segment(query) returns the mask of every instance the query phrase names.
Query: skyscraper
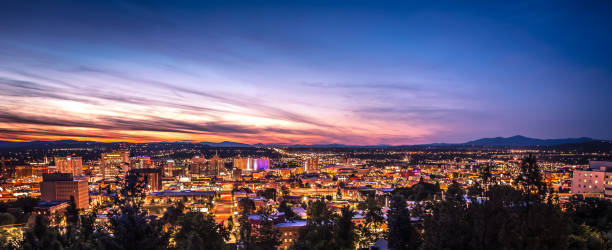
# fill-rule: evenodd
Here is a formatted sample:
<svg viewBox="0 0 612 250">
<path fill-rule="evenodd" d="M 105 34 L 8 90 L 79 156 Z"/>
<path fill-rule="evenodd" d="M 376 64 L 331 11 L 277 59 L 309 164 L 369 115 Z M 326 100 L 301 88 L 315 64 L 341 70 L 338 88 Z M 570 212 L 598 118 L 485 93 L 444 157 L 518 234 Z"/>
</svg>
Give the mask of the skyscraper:
<svg viewBox="0 0 612 250">
<path fill-rule="evenodd" d="M 319 161 L 318 157 L 310 157 L 306 159 L 305 158 L 304 165 L 305 172 L 310 173 L 314 173 L 318 172 L 319 168 Z"/>
<path fill-rule="evenodd" d="M 129 151 L 125 150 L 117 150 L 110 153 L 102 153 L 101 158 L 101 166 L 100 173 L 105 179 L 123 175 L 128 170 L 129 158 Z"/>
<path fill-rule="evenodd" d="M 225 164 L 221 158 L 219 157 L 217 153 L 212 157 L 212 158 L 208 160 L 207 173 L 216 175 L 223 171 L 225 168 Z"/>
<path fill-rule="evenodd" d="M 78 157 L 68 156 L 64 157 L 56 156 L 54 158 L 57 173 L 69 173 L 73 175 L 74 176 L 82 176 L 82 157 Z"/>
<path fill-rule="evenodd" d="M 133 157 L 130 162 L 130 168 L 133 169 L 141 169 L 154 167 L 153 166 L 150 156 L 135 156 L 137 157 Z"/>
<path fill-rule="evenodd" d="M 269 159 L 267 158 L 243 158 L 239 156 L 238 158 L 235 158 L 233 164 L 234 168 L 240 169 L 244 171 L 250 171 L 267 170 L 269 167 Z"/>
</svg>

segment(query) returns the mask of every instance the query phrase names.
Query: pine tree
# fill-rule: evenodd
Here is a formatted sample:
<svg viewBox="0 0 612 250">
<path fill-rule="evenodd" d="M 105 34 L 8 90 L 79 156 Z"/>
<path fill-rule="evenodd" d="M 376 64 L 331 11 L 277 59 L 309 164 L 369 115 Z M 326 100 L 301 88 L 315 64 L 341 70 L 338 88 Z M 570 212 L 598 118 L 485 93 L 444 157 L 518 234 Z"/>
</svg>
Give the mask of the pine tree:
<svg viewBox="0 0 612 250">
<path fill-rule="evenodd" d="M 48 250 L 46 249 L 56 250 L 63 249 L 63 245 L 62 245 L 58 231 L 54 228 L 49 226 L 49 222 L 47 218 L 42 215 L 36 215 L 34 225 L 24 233 L 24 240 L 22 244 L 24 250 Z"/>
<path fill-rule="evenodd" d="M 352 220 L 355 213 L 347 206 L 341 208 L 341 215 L 336 217 L 334 224 L 333 238 L 334 242 L 335 249 L 347 250 L 351 250 L 355 249 L 355 244 L 357 236 L 355 232 L 355 226 Z"/>
<path fill-rule="evenodd" d="M 175 235 L 176 248 L 183 250 L 204 250 L 209 249 L 213 250 L 226 248 L 225 241 L 229 239 L 229 233 L 221 224 L 217 224 L 212 216 L 203 214 L 199 212 L 188 212 L 180 217 L 178 221 L 179 230 Z"/>
<path fill-rule="evenodd" d="M 389 248 L 395 250 L 417 249 L 419 244 L 418 239 L 418 235 L 412 224 L 411 219 L 410 212 L 406 205 L 406 201 L 402 195 L 396 194 L 391 197 L 390 209 L 388 212 L 388 231 L 387 236 L 389 244 Z"/>
</svg>

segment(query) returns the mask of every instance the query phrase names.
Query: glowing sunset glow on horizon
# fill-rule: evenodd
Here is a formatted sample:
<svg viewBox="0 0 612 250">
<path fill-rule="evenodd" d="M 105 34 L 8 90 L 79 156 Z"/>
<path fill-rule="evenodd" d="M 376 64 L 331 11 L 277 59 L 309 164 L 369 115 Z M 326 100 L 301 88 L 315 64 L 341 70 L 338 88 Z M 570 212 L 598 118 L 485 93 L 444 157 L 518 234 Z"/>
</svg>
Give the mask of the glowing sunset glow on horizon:
<svg viewBox="0 0 612 250">
<path fill-rule="evenodd" d="M 522 135 L 541 138 L 591 137 L 612 140 L 612 110 L 607 100 L 612 90 L 611 33 L 604 30 L 611 22 L 609 3 L 586 11 L 566 11 L 577 7 L 561 4 L 555 12 L 540 6 L 519 6 L 493 5 L 468 8 L 451 4 L 447 6 L 413 6 L 397 3 L 357 5 L 353 3 L 262 3 L 258 7 L 234 3 L 199 3 L 183 4 L 153 1 L 145 5 L 126 3 L 96 3 L 40 2 L 33 7 L 10 1 L 0 4 L 5 13 L 0 18 L 0 140 L 19 141 L 73 139 L 78 140 L 144 142 L 163 141 L 315 144 L 332 143 L 357 144 L 413 144 L 443 142 L 461 142 L 480 137 Z M 586 41 L 577 37 L 591 37 Z"/>
</svg>

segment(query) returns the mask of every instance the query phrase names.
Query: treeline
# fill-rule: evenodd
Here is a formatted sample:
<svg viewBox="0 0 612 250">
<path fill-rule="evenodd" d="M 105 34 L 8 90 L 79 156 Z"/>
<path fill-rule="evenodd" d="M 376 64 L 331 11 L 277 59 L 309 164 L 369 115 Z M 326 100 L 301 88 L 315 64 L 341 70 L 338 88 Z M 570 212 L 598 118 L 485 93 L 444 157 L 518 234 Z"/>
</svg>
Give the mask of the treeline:
<svg viewBox="0 0 612 250">
<path fill-rule="evenodd" d="M 390 249 L 607 249 L 611 249 L 612 223 L 612 202 L 600 199 L 575 197 L 561 206 L 556 195 L 545 184 L 535 158 L 531 155 L 522 160 L 520 173 L 516 179 L 516 189 L 510 186 L 491 183 L 490 168 L 485 168 L 481 173 L 481 182 L 475 183 L 466 190 L 456 182 L 449 186 L 442 200 L 419 203 L 411 210 L 406 209 L 404 196 L 399 192 L 391 198 L 390 210 L 388 214 L 388 230 L 387 237 Z"/>
<path fill-rule="evenodd" d="M 514 187 L 492 183 L 490 168 L 486 168 L 481 172 L 480 181 L 465 189 L 455 182 L 442 194 L 436 184 L 420 183 L 408 189 L 399 189 L 389 198 L 390 204 L 385 221 L 381 211 L 381 202 L 375 196 L 370 196 L 359 208 L 364 218 L 358 225 L 344 222 L 343 218 L 352 217 L 355 213 L 347 208 L 342 209 L 341 215 L 333 215 L 321 200 L 308 205 L 308 225 L 301 231 L 298 240 L 293 244 L 293 249 L 344 249 L 367 248 L 382 238 L 387 239 L 389 249 L 538 249 L 610 249 L 612 233 L 612 202 L 603 199 L 575 197 L 561 206 L 556 195 L 545 184 L 535 158 L 530 155 L 524 159 Z M 409 210 L 406 200 L 419 201 Z M 435 198 L 443 195 L 442 199 Z M 386 221 L 387 229 L 383 226 Z"/>
</svg>

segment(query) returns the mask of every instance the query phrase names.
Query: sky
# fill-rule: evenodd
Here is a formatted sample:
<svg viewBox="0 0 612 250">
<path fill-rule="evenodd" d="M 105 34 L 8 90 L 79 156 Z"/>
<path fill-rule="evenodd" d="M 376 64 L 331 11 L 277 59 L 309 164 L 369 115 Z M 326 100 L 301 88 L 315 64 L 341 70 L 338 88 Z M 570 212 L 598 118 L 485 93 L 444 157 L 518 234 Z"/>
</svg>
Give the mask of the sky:
<svg viewBox="0 0 612 250">
<path fill-rule="evenodd" d="M 539 138 L 589 137 L 612 140 L 612 45 L 612 1 L 501 1 L 465 2 L 395 1 L 36 1 L 7 0 L 0 2 L 0 140 L 22 141 L 72 139 L 78 140 L 143 142 L 160 141 L 272 143 L 307 144 L 339 143 L 360 145 L 389 144 L 455 143 L 486 137 L 522 135 Z"/>
</svg>

